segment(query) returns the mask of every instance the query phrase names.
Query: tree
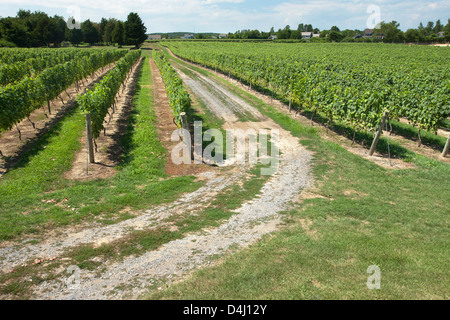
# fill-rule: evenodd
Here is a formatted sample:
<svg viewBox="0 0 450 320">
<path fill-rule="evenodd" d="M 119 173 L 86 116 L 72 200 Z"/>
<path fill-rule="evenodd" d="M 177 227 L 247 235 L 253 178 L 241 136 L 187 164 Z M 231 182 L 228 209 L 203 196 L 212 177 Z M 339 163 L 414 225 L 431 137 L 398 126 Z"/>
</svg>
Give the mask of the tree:
<svg viewBox="0 0 450 320">
<path fill-rule="evenodd" d="M 104 41 L 105 28 L 108 22 L 109 21 L 105 18 L 102 18 L 99 24 L 100 27 L 99 34 L 100 39 Z"/>
<path fill-rule="evenodd" d="M 113 43 L 115 43 L 115 41 L 113 41 L 112 36 L 113 31 L 116 26 L 118 20 L 114 19 L 109 19 L 107 22 L 106 26 L 105 24 L 104 32 L 102 40 L 108 44 Z"/>
<path fill-rule="evenodd" d="M 56 46 L 60 46 L 61 42 L 62 42 L 66 39 L 65 36 L 65 30 L 67 26 L 67 24 L 64 18 L 56 15 L 52 18 L 57 28 L 55 31 L 55 35 L 54 42 Z"/>
<path fill-rule="evenodd" d="M 278 39 L 290 39 L 291 34 L 291 30 L 289 25 L 288 25 L 283 29 L 278 31 L 277 36 Z"/>
<path fill-rule="evenodd" d="M 426 28 L 425 29 L 427 33 L 427 36 L 431 35 L 433 32 L 434 26 L 434 22 L 430 21 L 427 24 Z"/>
<path fill-rule="evenodd" d="M 99 36 L 98 31 L 89 19 L 82 23 L 81 27 L 81 31 L 83 36 L 83 41 L 91 45 L 99 41 Z"/>
<path fill-rule="evenodd" d="M 57 38 L 57 31 L 59 27 L 54 20 L 50 19 L 47 15 L 38 21 L 36 28 L 33 31 L 35 38 L 40 40 L 41 42 L 47 46 L 51 43 L 52 43 L 56 42 Z"/>
<path fill-rule="evenodd" d="M 302 39 L 302 36 L 301 32 L 297 31 L 299 30 L 295 30 L 291 32 L 290 40 L 291 39 Z"/>
<path fill-rule="evenodd" d="M 404 35 L 407 42 L 419 42 L 420 40 L 420 34 L 418 30 L 416 29 L 408 29 L 405 33 Z"/>
<path fill-rule="evenodd" d="M 313 30 L 313 26 L 310 24 L 306 24 L 305 27 L 305 32 L 312 32 Z"/>
<path fill-rule="evenodd" d="M 444 32 L 444 37 L 446 41 L 450 41 L 450 20 L 449 18 L 446 26 L 445 26 L 443 30 Z"/>
<path fill-rule="evenodd" d="M 83 40 L 83 35 L 81 31 L 81 29 L 72 29 L 66 28 L 65 35 L 66 40 L 72 43 L 72 45 L 78 46 Z"/>
<path fill-rule="evenodd" d="M 443 31 L 444 26 L 442 24 L 440 20 L 437 20 L 436 22 L 433 30 L 436 34 L 442 31 Z"/>
<path fill-rule="evenodd" d="M 2 42 L 7 44 L 9 46 L 15 46 L 24 47 L 28 46 L 29 38 L 27 33 L 27 29 L 18 19 L 9 17 L 8 18 L 4 18 L 0 20 L 0 33 L 2 36 Z"/>
<path fill-rule="evenodd" d="M 44 38 L 48 37 L 52 30 L 49 30 L 48 24 L 51 24 L 49 20 L 50 19 L 46 13 L 38 11 L 32 12 L 31 11 L 19 10 L 17 17 L 19 23 L 25 26 L 27 35 L 27 46 L 32 47 L 36 47 L 46 45 L 52 40 L 45 40 Z M 47 33 L 43 36 L 42 32 Z M 39 24 L 39 30 L 37 30 Z"/>
<path fill-rule="evenodd" d="M 336 26 L 332 26 L 330 30 L 331 31 L 340 32 L 340 29 Z"/>
<path fill-rule="evenodd" d="M 404 37 L 403 33 L 399 28 L 400 24 L 395 21 L 393 21 L 389 23 L 381 22 L 380 29 L 380 33 L 383 34 L 384 38 L 384 42 L 399 42 L 403 41 Z"/>
<path fill-rule="evenodd" d="M 134 45 L 137 49 L 147 38 L 147 34 L 146 36 L 147 29 L 143 23 L 141 19 L 137 13 L 131 13 L 128 15 L 127 20 L 124 24 L 125 37 L 127 44 Z"/>
<path fill-rule="evenodd" d="M 124 23 L 120 21 L 117 21 L 114 28 L 112 32 L 112 41 L 113 43 L 117 43 L 120 47 L 121 46 L 124 44 Z"/>
<path fill-rule="evenodd" d="M 329 32 L 328 37 L 329 41 L 338 42 L 340 42 L 343 38 L 343 36 L 341 32 L 338 32 L 334 30 Z"/>
</svg>

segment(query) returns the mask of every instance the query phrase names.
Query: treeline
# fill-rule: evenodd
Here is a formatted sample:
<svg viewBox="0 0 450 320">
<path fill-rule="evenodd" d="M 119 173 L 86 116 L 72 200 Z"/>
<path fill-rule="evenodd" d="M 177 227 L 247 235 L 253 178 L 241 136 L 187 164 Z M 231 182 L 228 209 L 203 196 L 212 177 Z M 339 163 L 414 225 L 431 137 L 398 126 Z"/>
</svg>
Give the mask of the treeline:
<svg viewBox="0 0 450 320">
<path fill-rule="evenodd" d="M 341 30 L 335 25 L 328 30 L 322 30 L 315 28 L 310 24 L 299 24 L 297 29 L 293 29 L 288 25 L 284 28 L 277 31 L 272 27 L 270 31 L 266 32 L 258 30 L 241 30 L 228 34 L 228 39 L 267 39 L 272 36 L 276 36 L 277 40 L 297 40 L 302 39 L 302 32 L 308 32 L 321 35 L 308 41 L 326 42 L 324 41 L 347 42 L 425 42 L 433 43 L 450 41 L 450 18 L 445 26 L 438 20 L 435 22 L 429 21 L 425 27 L 422 22 L 416 29 L 409 29 L 405 32 L 400 29 L 400 24 L 395 21 L 389 23 L 381 22 L 378 27 L 373 29 L 373 36 L 365 37 L 364 30 L 351 29 Z"/>
<path fill-rule="evenodd" d="M 120 45 L 133 45 L 138 47 L 147 39 L 146 32 L 147 30 L 141 19 L 137 13 L 130 13 L 124 22 L 113 18 L 107 19 L 103 17 L 99 23 L 92 22 L 88 19 L 80 24 L 80 28 L 68 28 L 66 20 L 62 17 L 56 15 L 52 17 L 43 12 L 38 11 L 32 12 L 29 10 L 20 10 L 16 17 L 9 17 L 0 19 L 0 47 L 39 47 L 52 45 L 58 47 L 65 41 L 69 42 L 76 46 L 82 43 L 91 45 L 95 44 Z"/>
</svg>

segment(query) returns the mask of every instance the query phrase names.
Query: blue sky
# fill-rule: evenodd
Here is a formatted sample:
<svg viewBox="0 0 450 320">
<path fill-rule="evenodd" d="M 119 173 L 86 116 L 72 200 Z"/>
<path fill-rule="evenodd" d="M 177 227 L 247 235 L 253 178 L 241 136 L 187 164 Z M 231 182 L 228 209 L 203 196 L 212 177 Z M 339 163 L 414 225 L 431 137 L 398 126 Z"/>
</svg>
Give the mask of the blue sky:
<svg viewBox="0 0 450 320">
<path fill-rule="evenodd" d="M 19 9 L 40 10 L 52 15 L 58 14 L 67 18 L 77 11 L 82 21 L 89 19 L 98 22 L 103 17 L 111 17 L 124 20 L 129 12 L 138 12 L 147 27 L 148 32 L 173 32 L 177 31 L 194 32 L 214 32 L 225 33 L 243 29 L 254 29 L 269 31 L 271 27 L 278 29 L 290 25 L 292 29 L 296 29 L 299 23 L 311 24 L 320 29 L 329 29 L 333 24 L 342 29 L 363 29 L 370 26 L 371 22 L 380 20 L 389 22 L 395 20 L 400 23 L 400 29 L 416 28 L 420 22 L 436 21 L 438 18 L 445 25 L 450 17 L 450 0 L 440 1 L 378 1 L 374 0 L 364 1 L 353 0 L 335 1 L 327 0 L 311 1 L 305 0 L 301 1 L 237 0 L 194 0 L 190 1 L 182 0 L 132 0 L 128 1 L 120 0 L 40 0 L 37 5 L 35 0 L 0 0 L 0 16 L 15 16 Z"/>
</svg>

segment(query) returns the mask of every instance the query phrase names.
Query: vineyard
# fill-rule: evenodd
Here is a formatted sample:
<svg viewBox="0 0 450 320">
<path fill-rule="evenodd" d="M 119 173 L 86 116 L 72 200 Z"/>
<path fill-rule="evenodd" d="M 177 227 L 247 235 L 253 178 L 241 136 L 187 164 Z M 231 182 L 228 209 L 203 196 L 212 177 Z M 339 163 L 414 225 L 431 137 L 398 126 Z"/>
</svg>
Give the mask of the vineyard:
<svg viewBox="0 0 450 320">
<path fill-rule="evenodd" d="M 387 110 L 391 119 L 405 118 L 412 125 L 422 130 L 435 133 L 450 115 L 450 52 L 439 48 L 380 45 L 324 44 L 274 44 L 169 42 L 165 45 L 176 55 L 184 59 L 213 69 L 240 80 L 252 87 L 267 91 L 278 99 L 290 100 L 293 106 L 298 109 L 305 108 L 314 113 L 319 113 L 327 118 L 329 122 L 338 121 L 351 127 L 356 131 L 363 131 L 376 129 Z"/>
<path fill-rule="evenodd" d="M 11 73 L 11 69 L 17 72 L 4 78 L 13 79 L 17 79 L 15 81 L 7 80 L 9 83 L 4 86 L 0 87 L 0 130 L 9 130 L 20 121 L 27 117 L 35 110 L 42 107 L 45 104 L 50 105 L 50 101 L 56 98 L 65 90 L 74 84 L 78 84 L 82 79 L 103 67 L 118 60 L 126 54 L 126 50 L 93 50 L 85 51 L 81 50 L 67 51 L 52 51 L 46 54 L 50 58 L 40 55 L 40 49 L 34 49 L 21 51 L 17 51 L 18 55 L 14 57 L 15 50 L 3 49 L 0 55 L 9 56 L 9 60 L 13 63 L 10 68 L 8 65 L 2 67 L 2 72 L 8 69 L 7 73 Z M 28 60 L 33 59 L 41 61 L 41 65 L 46 65 L 47 67 L 39 68 L 29 67 L 28 64 L 34 64 Z M 58 61 L 62 63 L 52 66 L 52 61 Z M 20 68 L 14 66 L 21 65 L 26 72 L 21 72 Z M 24 64 L 16 61 L 28 58 Z"/>
<path fill-rule="evenodd" d="M 186 40 L 144 44 L 140 49 L 99 48 L 61 49 L 0 49 L 0 152 L 0 198 L 0 299 L 249 299 L 446 299 L 448 295 L 448 235 L 449 159 L 439 155 L 448 133 L 450 110 L 450 52 L 443 48 L 376 44 L 216 42 Z M 258 162 L 245 164 L 230 161 L 176 164 L 173 156 L 187 149 L 176 128 L 185 128 L 204 139 L 193 152 L 206 159 L 206 150 L 218 144 L 221 132 L 225 137 L 222 151 L 241 142 L 230 143 L 229 130 L 252 135 L 244 138 L 243 159 L 250 155 L 254 132 L 270 132 L 271 138 L 259 137 L 258 149 L 265 138 L 269 151 L 257 150 Z M 367 143 L 351 143 L 349 132 L 372 141 L 375 130 L 386 131 L 374 157 L 367 155 Z M 368 290 L 368 266 L 378 266 L 382 273 L 382 290 Z M 436 145 L 411 148 L 422 130 L 424 141 L 435 137 Z M 263 174 L 268 159 L 277 159 L 275 173 Z M 82 275 L 79 287 L 71 287 L 69 281 L 78 271 Z M 387 119 L 398 119 L 404 128 L 393 122 L 389 136 Z M 409 136 L 394 131 L 400 129 L 409 132 Z"/>
<path fill-rule="evenodd" d="M 188 112 L 191 106 L 191 100 L 189 95 L 185 88 L 184 89 L 183 83 L 180 77 L 161 52 L 155 51 L 153 53 L 153 58 L 161 73 L 164 82 L 166 87 L 166 91 L 168 96 L 170 100 L 170 106 L 172 110 L 174 117 L 178 127 L 181 127 L 182 125 L 181 113 L 185 112 L 186 113 Z"/>
</svg>

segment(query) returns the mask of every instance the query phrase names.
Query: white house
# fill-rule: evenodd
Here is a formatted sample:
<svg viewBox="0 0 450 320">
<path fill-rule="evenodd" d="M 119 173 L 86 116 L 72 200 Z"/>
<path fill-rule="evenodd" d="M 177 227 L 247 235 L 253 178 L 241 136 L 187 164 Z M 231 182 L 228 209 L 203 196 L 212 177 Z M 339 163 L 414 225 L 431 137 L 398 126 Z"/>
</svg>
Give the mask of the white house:
<svg viewBox="0 0 450 320">
<path fill-rule="evenodd" d="M 148 40 L 161 40 L 162 36 L 161 38 L 161 35 L 148 35 Z"/>
<path fill-rule="evenodd" d="M 302 32 L 301 35 L 302 35 L 302 39 L 311 39 L 313 37 L 313 33 L 311 32 Z"/>
<path fill-rule="evenodd" d="M 194 39 L 194 35 L 192 34 L 186 34 L 182 37 L 180 38 L 182 39 Z"/>
<path fill-rule="evenodd" d="M 228 36 L 228 34 L 219 34 L 219 39 L 227 38 Z"/>
</svg>

